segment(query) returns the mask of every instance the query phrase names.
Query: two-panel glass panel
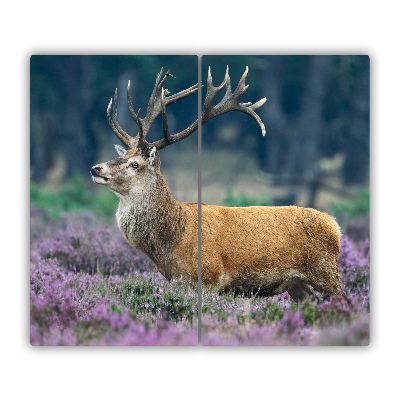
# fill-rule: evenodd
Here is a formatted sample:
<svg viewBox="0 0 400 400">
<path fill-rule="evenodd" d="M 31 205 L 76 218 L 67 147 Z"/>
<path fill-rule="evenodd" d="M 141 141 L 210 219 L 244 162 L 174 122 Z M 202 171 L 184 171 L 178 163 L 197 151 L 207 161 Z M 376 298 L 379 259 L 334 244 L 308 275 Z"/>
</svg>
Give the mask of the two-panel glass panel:
<svg viewBox="0 0 400 400">
<path fill-rule="evenodd" d="M 365 345 L 369 343 L 369 58 L 365 56 L 322 56 L 85 56 L 31 56 L 30 139 L 31 190 L 30 195 L 30 340 L 32 345 L 170 346 L 261 345 Z"/>
</svg>

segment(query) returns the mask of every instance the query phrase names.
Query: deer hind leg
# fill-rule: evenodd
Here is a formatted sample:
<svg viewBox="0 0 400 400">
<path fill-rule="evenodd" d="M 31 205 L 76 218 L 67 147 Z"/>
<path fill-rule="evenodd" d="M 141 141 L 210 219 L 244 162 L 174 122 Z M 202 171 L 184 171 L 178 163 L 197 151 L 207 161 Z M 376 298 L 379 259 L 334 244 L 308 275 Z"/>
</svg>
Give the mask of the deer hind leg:
<svg viewBox="0 0 400 400">
<path fill-rule="evenodd" d="M 344 293 L 340 280 L 340 276 L 338 272 L 337 261 L 335 258 L 330 258 L 326 257 L 325 259 L 319 261 L 313 275 L 310 274 L 309 277 L 311 279 L 313 287 L 323 296 L 323 300 L 328 300 L 331 296 Z"/>
<path fill-rule="evenodd" d="M 315 296 L 319 302 L 320 297 L 314 289 L 309 280 L 305 276 L 297 272 L 290 275 L 274 290 L 272 294 L 274 295 L 286 292 L 288 292 L 292 299 L 297 303 L 301 302 L 303 300 L 308 296 Z"/>
</svg>

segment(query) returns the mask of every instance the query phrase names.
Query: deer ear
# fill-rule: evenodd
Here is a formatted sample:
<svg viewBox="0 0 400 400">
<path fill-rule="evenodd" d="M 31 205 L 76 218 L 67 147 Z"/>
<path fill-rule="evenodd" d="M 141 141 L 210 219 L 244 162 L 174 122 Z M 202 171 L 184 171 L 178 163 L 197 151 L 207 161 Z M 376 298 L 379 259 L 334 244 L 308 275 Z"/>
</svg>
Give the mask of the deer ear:
<svg viewBox="0 0 400 400">
<path fill-rule="evenodd" d="M 151 149 L 149 157 L 149 163 L 152 167 L 154 165 L 156 154 L 156 148 L 155 146 Z"/>
<path fill-rule="evenodd" d="M 125 148 L 120 145 L 115 145 L 115 148 L 119 156 L 125 156 L 127 152 L 127 150 Z"/>
</svg>

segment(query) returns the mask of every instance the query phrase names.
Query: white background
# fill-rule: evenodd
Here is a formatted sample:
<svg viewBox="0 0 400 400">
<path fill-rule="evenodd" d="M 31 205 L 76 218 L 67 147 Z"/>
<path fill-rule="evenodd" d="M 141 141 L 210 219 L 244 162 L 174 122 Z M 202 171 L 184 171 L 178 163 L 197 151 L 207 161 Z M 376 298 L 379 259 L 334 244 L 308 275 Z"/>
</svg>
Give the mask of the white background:
<svg viewBox="0 0 400 400">
<path fill-rule="evenodd" d="M 35 0 L 30 2 L 7 2 L 2 6 L 1 41 L 2 45 L 1 76 L 1 245 L 2 251 L 0 340 L 2 369 L 0 391 L 4 398 L 54 399 L 88 399 L 133 397 L 186 399 L 194 397 L 237 399 L 253 398 L 310 399 L 393 398 L 398 391 L 399 321 L 399 249 L 398 176 L 400 70 L 398 41 L 399 31 L 398 12 L 393 1 L 280 1 L 222 2 L 203 0 L 198 2 L 180 1 L 155 2 L 113 1 L 78 1 L 60 2 Z M 362 348 L 32 348 L 29 342 L 29 59 L 33 54 L 369 54 L 371 62 L 371 345 Z"/>
</svg>

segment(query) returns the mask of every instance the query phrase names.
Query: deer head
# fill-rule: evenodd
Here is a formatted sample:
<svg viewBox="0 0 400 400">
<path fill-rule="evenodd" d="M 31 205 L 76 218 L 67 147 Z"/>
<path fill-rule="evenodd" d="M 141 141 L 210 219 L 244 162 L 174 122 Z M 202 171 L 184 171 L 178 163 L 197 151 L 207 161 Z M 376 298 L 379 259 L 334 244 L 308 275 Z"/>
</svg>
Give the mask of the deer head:
<svg viewBox="0 0 400 400">
<path fill-rule="evenodd" d="M 164 87 L 165 83 L 170 75 L 169 70 L 161 81 L 162 69 L 157 77 L 155 86 L 149 101 L 145 118 L 139 118 L 140 109 L 136 114 L 133 108 L 130 92 L 130 80 L 128 84 L 127 89 L 128 105 L 131 116 L 140 129 L 135 138 L 126 133 L 120 126 L 117 120 L 117 90 L 107 109 L 107 116 L 109 124 L 113 132 L 125 146 L 115 145 L 119 157 L 111 161 L 94 166 L 91 170 L 92 178 L 95 183 L 105 185 L 119 197 L 127 196 L 132 190 L 144 190 L 159 172 L 160 164 L 160 158 L 158 154 L 158 150 L 176 141 L 180 140 L 189 135 L 184 131 L 171 137 L 168 132 L 168 124 L 166 114 L 166 106 L 197 91 L 197 84 L 192 87 L 165 99 L 165 95 L 169 93 Z M 153 121 L 162 111 L 163 115 L 164 139 L 150 144 L 146 140 L 146 136 Z M 114 107 L 111 117 L 111 109 L 114 101 Z"/>
</svg>

